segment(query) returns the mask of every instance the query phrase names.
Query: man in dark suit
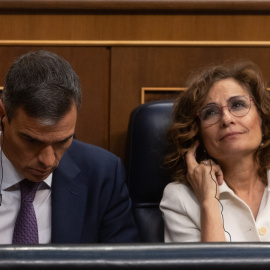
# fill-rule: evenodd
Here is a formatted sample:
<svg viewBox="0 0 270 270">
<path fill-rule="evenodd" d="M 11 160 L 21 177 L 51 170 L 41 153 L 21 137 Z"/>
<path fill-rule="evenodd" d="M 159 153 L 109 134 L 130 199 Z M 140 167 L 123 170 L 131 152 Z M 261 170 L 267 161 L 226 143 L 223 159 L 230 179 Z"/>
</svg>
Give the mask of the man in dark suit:
<svg viewBox="0 0 270 270">
<path fill-rule="evenodd" d="M 125 183 L 125 173 L 119 158 L 107 151 L 98 147 L 86 144 L 73 139 L 78 112 L 81 102 L 81 93 L 79 80 L 69 63 L 62 58 L 50 52 L 39 51 L 25 54 L 16 60 L 7 75 L 0 106 L 1 126 L 1 171 L 0 244 L 95 243 L 118 243 L 139 241 L 138 234 L 131 212 L 131 204 Z"/>
</svg>

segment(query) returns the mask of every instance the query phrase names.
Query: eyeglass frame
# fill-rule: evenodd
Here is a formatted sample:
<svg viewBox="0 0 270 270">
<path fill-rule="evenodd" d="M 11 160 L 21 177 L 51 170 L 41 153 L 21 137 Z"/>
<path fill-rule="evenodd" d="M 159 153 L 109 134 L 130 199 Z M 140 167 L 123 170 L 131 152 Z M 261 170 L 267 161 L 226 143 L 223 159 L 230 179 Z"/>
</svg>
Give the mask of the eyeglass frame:
<svg viewBox="0 0 270 270">
<path fill-rule="evenodd" d="M 241 95 L 239 96 L 234 96 L 229 99 L 236 97 L 244 97 L 248 96 L 249 98 L 250 104 L 249 109 L 247 113 L 241 116 L 236 116 L 232 113 L 228 107 L 228 109 L 229 113 L 235 117 L 243 117 L 247 115 L 250 111 L 251 107 L 251 101 L 254 101 L 253 97 L 250 96 L 252 95 Z M 203 125 L 203 123 L 203 121 L 200 116 L 199 111 L 200 110 L 205 107 L 209 106 L 210 104 L 210 103 L 201 107 L 197 110 L 196 116 L 199 117 L 200 120 Z M 211 103 L 216 105 L 220 108 L 220 112 L 223 112 L 223 108 L 228 106 L 229 105 L 223 106 L 221 106 L 216 103 Z M 209 124 L 204 124 L 204 125 L 209 126 L 216 124 L 221 118 L 222 114 L 221 113 L 219 118 L 216 122 Z"/>
</svg>

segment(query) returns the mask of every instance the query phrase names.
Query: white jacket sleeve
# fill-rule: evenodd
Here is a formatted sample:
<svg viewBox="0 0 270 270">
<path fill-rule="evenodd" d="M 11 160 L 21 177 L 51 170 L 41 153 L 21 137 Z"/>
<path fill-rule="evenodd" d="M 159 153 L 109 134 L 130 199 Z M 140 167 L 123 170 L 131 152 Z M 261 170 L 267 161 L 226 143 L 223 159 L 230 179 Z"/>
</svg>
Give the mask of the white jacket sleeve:
<svg viewBox="0 0 270 270">
<path fill-rule="evenodd" d="M 163 215 L 164 225 L 164 234 L 165 242 L 201 242 L 200 210 L 200 208 L 197 200 L 190 188 L 185 185 L 175 182 L 174 182 L 167 185 L 164 191 L 160 206 Z"/>
</svg>

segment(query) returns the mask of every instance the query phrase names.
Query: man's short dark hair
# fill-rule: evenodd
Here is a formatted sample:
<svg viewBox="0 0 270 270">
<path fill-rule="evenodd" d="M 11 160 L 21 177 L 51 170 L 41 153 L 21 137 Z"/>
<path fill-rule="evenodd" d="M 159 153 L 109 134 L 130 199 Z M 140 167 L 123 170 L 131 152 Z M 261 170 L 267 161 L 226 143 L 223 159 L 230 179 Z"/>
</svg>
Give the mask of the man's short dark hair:
<svg viewBox="0 0 270 270">
<path fill-rule="evenodd" d="M 16 59 L 7 74 L 3 92 L 2 99 L 6 112 L 7 117 L 10 122 L 14 116 L 15 116 L 18 108 L 22 108 L 29 116 L 44 121 L 49 121 L 55 123 L 59 121 L 71 108 L 74 103 L 78 110 L 81 104 L 81 92 L 79 78 L 68 62 L 59 56 L 51 52 L 42 50 L 35 52 L 29 52 Z"/>
</svg>

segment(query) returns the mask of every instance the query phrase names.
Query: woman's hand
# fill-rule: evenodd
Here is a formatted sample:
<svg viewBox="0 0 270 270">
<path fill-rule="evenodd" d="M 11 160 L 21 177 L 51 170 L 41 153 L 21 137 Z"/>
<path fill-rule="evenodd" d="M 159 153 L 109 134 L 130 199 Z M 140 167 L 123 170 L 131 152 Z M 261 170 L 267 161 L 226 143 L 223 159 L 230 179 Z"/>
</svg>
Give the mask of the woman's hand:
<svg viewBox="0 0 270 270">
<path fill-rule="evenodd" d="M 192 187 L 193 191 L 199 202 L 201 210 L 201 242 L 216 242 L 225 241 L 225 237 L 223 225 L 221 216 L 219 208 L 219 189 L 218 185 L 221 185 L 223 182 L 223 174 L 220 166 L 214 163 L 213 160 L 208 160 L 207 164 L 199 164 L 196 160 L 196 152 L 199 145 L 199 141 L 196 141 L 193 147 L 188 151 L 186 155 L 187 169 L 187 179 Z"/>
<path fill-rule="evenodd" d="M 187 179 L 191 186 L 200 204 L 202 204 L 206 201 L 210 200 L 214 198 L 219 198 L 219 190 L 218 185 L 221 185 L 223 182 L 223 174 L 221 169 L 219 165 L 215 164 L 214 160 L 208 160 L 206 162 L 199 164 L 196 160 L 196 152 L 199 145 L 199 141 L 196 141 L 191 149 L 187 152 L 186 156 L 187 170 Z"/>
</svg>

